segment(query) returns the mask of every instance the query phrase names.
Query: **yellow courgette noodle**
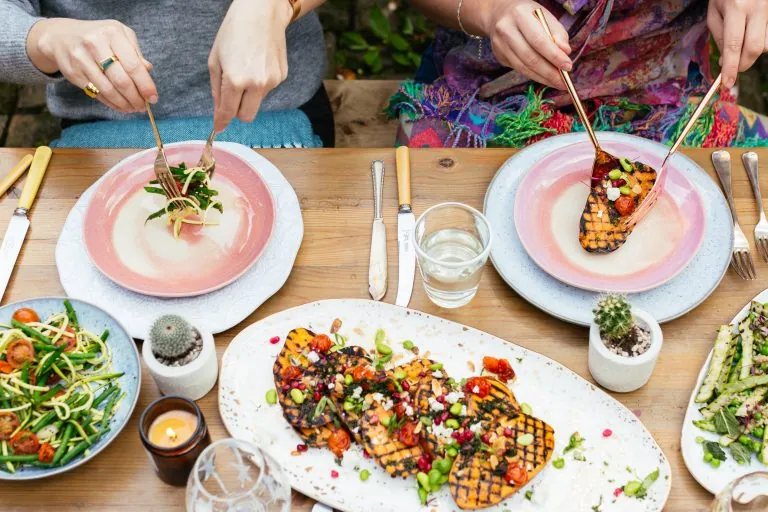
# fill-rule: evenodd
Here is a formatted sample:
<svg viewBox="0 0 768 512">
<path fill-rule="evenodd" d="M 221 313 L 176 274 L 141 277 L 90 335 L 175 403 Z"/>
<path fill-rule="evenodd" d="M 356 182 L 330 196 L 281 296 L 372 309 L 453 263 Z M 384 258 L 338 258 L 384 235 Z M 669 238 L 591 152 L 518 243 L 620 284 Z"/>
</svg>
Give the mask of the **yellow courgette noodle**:
<svg viewBox="0 0 768 512">
<path fill-rule="evenodd" d="M 168 198 L 166 202 L 165 209 L 169 222 L 173 227 L 174 237 L 178 239 L 181 228 L 183 224 L 201 225 L 214 225 L 219 224 L 216 222 L 209 222 L 207 218 L 209 211 L 217 205 L 222 205 L 219 201 L 212 200 L 205 210 L 201 208 L 199 203 L 195 197 L 182 197 L 180 198 Z M 204 172 L 202 167 L 192 167 L 184 171 L 187 176 L 181 191 L 182 194 L 186 194 L 196 172 Z M 175 203 L 180 203 L 180 209 L 169 211 L 169 208 Z M 205 185 L 210 186 L 210 179 L 206 172 Z M 190 217 L 198 217 L 194 220 Z"/>
</svg>

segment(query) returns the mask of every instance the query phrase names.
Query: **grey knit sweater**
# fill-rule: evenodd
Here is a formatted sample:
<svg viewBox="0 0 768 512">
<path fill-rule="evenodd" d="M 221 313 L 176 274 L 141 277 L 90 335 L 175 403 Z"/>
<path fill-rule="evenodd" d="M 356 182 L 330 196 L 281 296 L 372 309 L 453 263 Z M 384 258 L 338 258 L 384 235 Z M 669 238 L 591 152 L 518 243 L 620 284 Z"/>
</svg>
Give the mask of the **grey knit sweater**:
<svg viewBox="0 0 768 512">
<path fill-rule="evenodd" d="M 212 116 L 212 101 L 207 61 L 216 34 L 230 4 L 230 0 L 0 0 L 0 82 L 31 83 L 48 83 L 47 94 L 49 110 L 56 116 L 69 119 L 127 119 L 132 116 L 120 114 L 89 98 L 80 89 L 60 78 L 53 78 L 40 72 L 30 61 L 26 52 L 26 39 L 31 26 L 42 17 L 60 17 L 86 20 L 115 19 L 132 28 L 136 33 L 145 57 L 154 65 L 152 75 L 158 88 L 159 100 L 153 111 L 157 117 Z M 287 31 L 287 43 L 289 70 L 287 79 L 269 94 L 261 106 L 262 110 L 281 110 L 297 107 L 309 100 L 320 86 L 325 69 L 325 53 L 322 30 L 315 12 L 306 15 L 290 25 Z M 254 9 L 259 9 L 259 0 L 253 0 Z"/>
</svg>

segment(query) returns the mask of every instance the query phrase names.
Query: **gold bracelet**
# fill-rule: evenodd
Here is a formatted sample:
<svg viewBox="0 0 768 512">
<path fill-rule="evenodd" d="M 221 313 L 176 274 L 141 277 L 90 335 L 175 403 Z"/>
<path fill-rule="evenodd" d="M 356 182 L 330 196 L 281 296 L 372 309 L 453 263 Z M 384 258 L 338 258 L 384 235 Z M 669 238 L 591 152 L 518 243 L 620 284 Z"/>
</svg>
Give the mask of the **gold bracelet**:
<svg viewBox="0 0 768 512">
<path fill-rule="evenodd" d="M 482 55 L 482 43 L 483 37 L 471 34 L 466 30 L 462 22 L 461 17 L 461 9 L 463 4 L 463 0 L 458 0 L 457 9 L 457 19 L 459 27 L 464 34 L 470 38 L 476 40 L 478 43 L 477 54 L 479 59 Z"/>
<path fill-rule="evenodd" d="M 288 0 L 293 10 L 293 13 L 290 22 L 294 21 L 300 16 L 302 7 L 301 2 L 301 0 Z"/>
</svg>

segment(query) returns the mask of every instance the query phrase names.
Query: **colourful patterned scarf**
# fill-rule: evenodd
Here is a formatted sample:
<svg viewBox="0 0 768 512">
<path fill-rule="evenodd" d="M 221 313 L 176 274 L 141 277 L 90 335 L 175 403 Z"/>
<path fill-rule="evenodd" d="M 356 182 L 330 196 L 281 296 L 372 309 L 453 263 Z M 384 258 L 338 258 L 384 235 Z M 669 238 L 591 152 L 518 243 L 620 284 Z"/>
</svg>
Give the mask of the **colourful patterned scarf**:
<svg viewBox="0 0 768 512">
<path fill-rule="evenodd" d="M 692 111 L 713 80 L 710 64 L 712 44 L 705 24 L 707 0 L 552 0 L 544 5 L 559 18 L 569 32 L 575 65 L 572 76 L 595 129 L 633 134 L 664 143 L 671 143 L 679 134 Z M 440 28 L 415 81 L 405 82 L 391 99 L 387 114 L 401 120 L 397 144 L 415 147 L 522 147 L 555 134 L 583 131 L 584 127 L 576 115 L 567 92 L 548 89 L 500 65 L 491 51 L 488 40 L 480 44 L 457 32 Z M 768 146 L 768 118 L 738 106 L 734 94 L 722 93 L 703 114 L 684 143 L 691 147 Z"/>
</svg>

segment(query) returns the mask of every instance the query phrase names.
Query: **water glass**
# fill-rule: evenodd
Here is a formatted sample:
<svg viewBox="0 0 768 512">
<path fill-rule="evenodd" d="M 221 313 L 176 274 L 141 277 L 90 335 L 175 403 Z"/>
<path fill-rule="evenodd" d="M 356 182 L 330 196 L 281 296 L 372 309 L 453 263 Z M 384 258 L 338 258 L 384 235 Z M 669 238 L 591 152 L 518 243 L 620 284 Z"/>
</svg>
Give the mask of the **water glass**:
<svg viewBox="0 0 768 512">
<path fill-rule="evenodd" d="M 710 508 L 711 512 L 741 512 L 764 511 L 768 510 L 768 472 L 753 472 L 736 479 L 729 484 L 717 495 Z"/>
<path fill-rule="evenodd" d="M 436 205 L 425 211 L 416 222 L 414 233 L 416 252 L 423 283 L 428 296 L 433 303 L 444 308 L 457 308 L 469 303 L 477 292 L 483 269 L 488 258 L 492 239 L 491 227 L 485 216 L 474 208 L 460 203 L 450 202 Z"/>
<path fill-rule="evenodd" d="M 210 445 L 199 457 L 189 477 L 186 494 L 186 511 L 191 512 L 217 512 L 221 511 L 242 512 L 289 512 L 291 502 L 291 488 L 286 477 L 277 463 L 266 453 L 248 442 L 235 439 L 225 439 Z"/>
</svg>

